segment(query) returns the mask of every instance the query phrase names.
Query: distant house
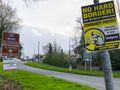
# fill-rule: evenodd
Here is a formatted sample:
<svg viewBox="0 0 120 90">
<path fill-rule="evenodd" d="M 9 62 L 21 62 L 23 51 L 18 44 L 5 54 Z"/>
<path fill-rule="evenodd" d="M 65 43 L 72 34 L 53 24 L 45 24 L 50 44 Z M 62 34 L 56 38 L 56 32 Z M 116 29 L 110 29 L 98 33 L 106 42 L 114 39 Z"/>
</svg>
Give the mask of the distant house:
<svg viewBox="0 0 120 90">
<path fill-rule="evenodd" d="M 78 54 L 73 54 L 69 56 L 71 57 L 69 58 L 77 60 L 79 58 L 80 58 L 82 57 Z"/>
<path fill-rule="evenodd" d="M 71 54 L 69 58 L 70 61 L 69 61 L 72 66 L 72 68 L 77 68 L 77 64 L 79 61 L 80 59 L 81 61 L 81 56 L 78 54 Z"/>
<path fill-rule="evenodd" d="M 37 55 L 39 54 L 35 55 L 34 54 L 33 61 L 40 62 L 42 63 L 45 58 L 45 55 Z"/>
</svg>

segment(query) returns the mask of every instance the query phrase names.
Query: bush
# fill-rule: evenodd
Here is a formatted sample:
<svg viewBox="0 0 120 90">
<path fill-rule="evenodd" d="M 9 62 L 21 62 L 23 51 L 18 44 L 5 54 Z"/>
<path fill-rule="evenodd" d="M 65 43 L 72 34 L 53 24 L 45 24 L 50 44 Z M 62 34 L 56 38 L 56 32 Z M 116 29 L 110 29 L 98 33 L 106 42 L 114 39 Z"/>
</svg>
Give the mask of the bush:
<svg viewBox="0 0 120 90">
<path fill-rule="evenodd" d="M 43 63 L 44 63 L 56 66 L 63 67 L 68 67 L 69 62 L 68 59 L 68 55 L 67 55 L 63 53 L 54 53 L 50 54 L 46 54 L 44 61 L 43 59 Z"/>
<path fill-rule="evenodd" d="M 112 69 L 115 70 L 120 70 L 120 50 L 118 49 L 114 50 L 109 51 L 111 59 Z"/>
</svg>

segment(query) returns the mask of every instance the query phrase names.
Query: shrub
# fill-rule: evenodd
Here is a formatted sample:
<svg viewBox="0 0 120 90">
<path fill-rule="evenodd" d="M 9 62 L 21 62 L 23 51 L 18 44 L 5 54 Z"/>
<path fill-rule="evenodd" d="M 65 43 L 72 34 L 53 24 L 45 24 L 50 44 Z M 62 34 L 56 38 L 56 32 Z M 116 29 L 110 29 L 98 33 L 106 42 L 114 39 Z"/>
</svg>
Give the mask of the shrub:
<svg viewBox="0 0 120 90">
<path fill-rule="evenodd" d="M 54 53 L 50 54 L 46 54 L 44 61 L 43 59 L 43 63 L 44 63 L 56 66 L 63 67 L 68 67 L 69 62 L 68 61 L 68 55 L 67 55 L 63 53 Z"/>
</svg>

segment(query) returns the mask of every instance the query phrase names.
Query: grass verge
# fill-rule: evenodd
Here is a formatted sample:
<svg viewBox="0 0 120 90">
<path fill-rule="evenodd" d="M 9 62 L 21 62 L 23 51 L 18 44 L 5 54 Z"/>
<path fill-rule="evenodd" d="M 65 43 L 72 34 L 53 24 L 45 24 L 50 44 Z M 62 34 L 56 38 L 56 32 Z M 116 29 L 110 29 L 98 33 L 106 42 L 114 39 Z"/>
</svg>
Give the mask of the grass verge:
<svg viewBox="0 0 120 90">
<path fill-rule="evenodd" d="M 28 63 L 24 63 L 27 65 L 39 68 L 51 70 L 59 71 L 71 73 L 79 74 L 86 75 L 99 76 L 103 76 L 104 72 L 103 74 L 103 71 L 96 71 L 82 70 L 74 69 L 70 70 L 67 68 L 63 68 L 49 65 L 41 63 L 33 62 L 26 62 Z M 113 74 L 114 77 L 119 77 L 120 79 L 120 71 L 114 71 Z"/>
<path fill-rule="evenodd" d="M 17 70 L 16 73 L 16 75 L 14 75 L 14 71 L 5 71 L 5 75 L 10 78 L 11 78 L 20 82 L 23 88 L 23 90 L 96 90 L 95 88 L 91 88 L 91 87 L 85 85 L 81 85 L 76 83 L 71 82 L 61 79 L 56 78 L 43 75 L 30 72 L 21 70 Z M 2 66 L 2 65 L 0 62 L 0 70 Z M 0 72 L 1 74 L 1 69 Z"/>
</svg>

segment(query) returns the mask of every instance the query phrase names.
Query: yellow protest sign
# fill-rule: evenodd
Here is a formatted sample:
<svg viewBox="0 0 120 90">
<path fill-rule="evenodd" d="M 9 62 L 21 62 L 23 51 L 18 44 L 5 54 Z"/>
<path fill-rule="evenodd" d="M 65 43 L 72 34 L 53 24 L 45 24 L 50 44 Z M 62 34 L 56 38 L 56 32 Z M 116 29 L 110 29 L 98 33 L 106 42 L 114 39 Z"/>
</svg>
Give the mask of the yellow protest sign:
<svg viewBox="0 0 120 90">
<path fill-rule="evenodd" d="M 119 44 L 120 40 L 119 31 L 117 23 L 116 15 L 114 7 L 114 2 L 112 1 L 107 2 L 101 3 L 99 4 L 86 6 L 82 7 L 83 26 L 84 30 L 84 38 L 86 50 L 88 52 L 102 50 L 118 48 L 120 48 L 120 42 Z"/>
</svg>

